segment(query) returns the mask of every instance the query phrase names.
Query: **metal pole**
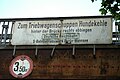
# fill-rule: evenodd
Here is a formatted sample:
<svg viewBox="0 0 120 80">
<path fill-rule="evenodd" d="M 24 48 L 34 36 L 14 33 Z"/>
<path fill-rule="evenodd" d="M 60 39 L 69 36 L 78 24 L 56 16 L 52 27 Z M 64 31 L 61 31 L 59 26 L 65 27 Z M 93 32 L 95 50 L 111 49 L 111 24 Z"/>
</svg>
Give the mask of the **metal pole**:
<svg viewBox="0 0 120 80">
<path fill-rule="evenodd" d="M 36 45 L 35 56 L 37 58 L 38 51 L 38 47 Z"/>
<path fill-rule="evenodd" d="M 75 45 L 73 45 L 73 52 L 72 55 L 74 59 L 75 57 Z"/>
<path fill-rule="evenodd" d="M 96 58 L 96 49 L 94 44 L 93 49 L 93 57 Z"/>
<path fill-rule="evenodd" d="M 52 58 L 54 54 L 54 49 L 55 51 L 56 46 L 54 46 L 51 53 L 50 57 Z"/>
<path fill-rule="evenodd" d="M 13 56 L 14 58 L 16 51 L 16 45 L 14 45 Z"/>
</svg>

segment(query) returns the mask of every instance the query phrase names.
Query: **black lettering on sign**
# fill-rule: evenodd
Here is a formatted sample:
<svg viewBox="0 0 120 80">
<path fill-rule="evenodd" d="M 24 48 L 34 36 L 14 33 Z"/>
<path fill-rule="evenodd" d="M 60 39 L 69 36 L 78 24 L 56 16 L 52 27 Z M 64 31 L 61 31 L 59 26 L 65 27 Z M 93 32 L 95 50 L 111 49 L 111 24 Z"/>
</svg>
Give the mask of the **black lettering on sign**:
<svg viewBox="0 0 120 80">
<path fill-rule="evenodd" d="M 27 70 L 25 66 L 20 66 L 19 72 L 26 72 Z"/>
<path fill-rule="evenodd" d="M 35 43 L 35 40 L 33 40 L 33 43 Z"/>
<path fill-rule="evenodd" d="M 27 28 L 27 24 L 18 23 L 18 29 Z"/>
<path fill-rule="evenodd" d="M 19 67 L 19 62 L 15 62 L 15 66 L 16 65 L 14 69 L 14 71 L 18 71 Z"/>
</svg>

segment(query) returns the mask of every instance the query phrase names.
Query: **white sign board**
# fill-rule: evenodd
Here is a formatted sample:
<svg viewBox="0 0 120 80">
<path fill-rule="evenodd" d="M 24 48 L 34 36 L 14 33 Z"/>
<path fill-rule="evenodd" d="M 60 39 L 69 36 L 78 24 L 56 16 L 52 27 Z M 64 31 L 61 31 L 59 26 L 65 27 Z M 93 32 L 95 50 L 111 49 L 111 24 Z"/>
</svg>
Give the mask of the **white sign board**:
<svg viewBox="0 0 120 80">
<path fill-rule="evenodd" d="M 50 45 L 67 44 L 108 44 L 112 43 L 112 19 L 111 17 L 109 18 L 88 18 L 76 19 L 72 19 L 54 20 L 46 20 L 28 21 L 16 21 L 13 27 L 12 39 L 11 44 L 14 45 Z"/>
</svg>

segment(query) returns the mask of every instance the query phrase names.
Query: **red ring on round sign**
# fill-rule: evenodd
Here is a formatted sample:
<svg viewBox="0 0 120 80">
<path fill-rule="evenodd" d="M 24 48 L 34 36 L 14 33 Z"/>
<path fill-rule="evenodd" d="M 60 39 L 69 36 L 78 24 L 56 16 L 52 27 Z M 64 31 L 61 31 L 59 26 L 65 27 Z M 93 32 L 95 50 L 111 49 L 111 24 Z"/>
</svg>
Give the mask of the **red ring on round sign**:
<svg viewBox="0 0 120 80">
<path fill-rule="evenodd" d="M 23 78 L 27 76 L 32 72 L 33 68 L 33 62 L 31 58 L 25 55 L 22 55 L 18 56 L 12 60 L 12 61 L 9 67 L 9 70 L 12 76 L 14 76 L 16 78 Z M 20 76 L 14 73 L 13 68 L 13 66 L 17 60 L 19 60 L 24 57 L 29 63 L 30 65 L 29 71 L 28 69 L 27 73 L 23 74 L 25 75 Z"/>
</svg>

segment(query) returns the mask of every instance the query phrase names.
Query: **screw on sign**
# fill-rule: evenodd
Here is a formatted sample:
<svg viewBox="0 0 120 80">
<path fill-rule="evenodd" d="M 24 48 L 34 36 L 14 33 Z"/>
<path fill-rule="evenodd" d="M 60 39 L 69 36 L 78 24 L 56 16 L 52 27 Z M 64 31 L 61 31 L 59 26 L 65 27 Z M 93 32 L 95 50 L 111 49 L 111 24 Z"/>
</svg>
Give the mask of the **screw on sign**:
<svg viewBox="0 0 120 80">
<path fill-rule="evenodd" d="M 9 67 L 10 74 L 16 78 L 23 78 L 29 75 L 32 71 L 33 67 L 33 63 L 32 59 L 25 55 L 21 55 L 13 59 Z"/>
</svg>

